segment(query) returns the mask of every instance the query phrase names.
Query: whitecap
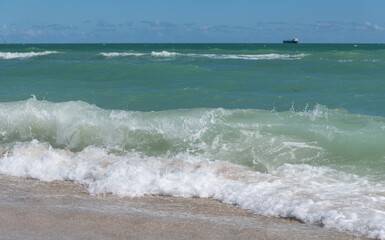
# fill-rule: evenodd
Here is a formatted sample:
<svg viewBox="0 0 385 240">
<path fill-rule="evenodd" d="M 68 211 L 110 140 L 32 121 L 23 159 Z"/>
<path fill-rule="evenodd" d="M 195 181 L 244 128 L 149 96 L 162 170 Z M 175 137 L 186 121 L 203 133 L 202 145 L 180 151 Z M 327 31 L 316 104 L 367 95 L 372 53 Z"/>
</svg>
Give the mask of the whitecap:
<svg viewBox="0 0 385 240">
<path fill-rule="evenodd" d="M 309 54 L 304 53 L 298 54 L 277 54 L 273 53 L 269 54 L 209 54 L 187 53 L 183 53 L 164 51 L 153 51 L 150 53 L 133 53 L 127 52 L 129 53 L 109 52 L 103 52 L 99 54 L 108 57 L 134 56 L 138 57 L 142 56 L 149 55 L 153 57 L 163 57 L 163 58 L 180 56 L 181 57 L 203 58 L 207 58 L 223 60 L 231 59 L 238 60 L 297 60 L 301 59 Z"/>
<path fill-rule="evenodd" d="M 105 57 L 116 57 L 133 56 L 142 56 L 146 54 L 142 53 L 138 53 L 124 52 L 122 52 L 124 53 L 116 52 L 103 52 L 99 54 Z"/>
<path fill-rule="evenodd" d="M 306 54 L 297 54 L 293 55 L 287 54 L 276 54 L 272 53 L 272 54 L 224 54 L 188 54 L 188 56 L 203 57 L 211 58 L 216 59 L 232 59 L 251 60 L 298 60 L 308 55 Z"/>
<path fill-rule="evenodd" d="M 0 52 L 0 59 L 21 59 L 28 58 L 32 57 L 41 56 L 58 53 L 60 52 L 54 51 L 45 51 L 43 52 Z"/>
<path fill-rule="evenodd" d="M 182 55 L 180 53 L 172 52 L 165 51 L 157 52 L 153 51 L 152 53 L 151 51 L 151 55 L 157 57 L 170 57 L 178 55 Z"/>
</svg>

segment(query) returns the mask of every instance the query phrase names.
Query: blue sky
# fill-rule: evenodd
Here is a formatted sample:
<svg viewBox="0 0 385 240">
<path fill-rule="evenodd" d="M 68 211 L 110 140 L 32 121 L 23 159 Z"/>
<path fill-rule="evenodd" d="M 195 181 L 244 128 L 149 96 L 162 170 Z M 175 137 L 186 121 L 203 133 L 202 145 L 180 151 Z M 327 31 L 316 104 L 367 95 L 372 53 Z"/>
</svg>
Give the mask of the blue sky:
<svg viewBox="0 0 385 240">
<path fill-rule="evenodd" d="M 137 0 L 133 1 L 115 0 L 104 1 L 100 0 L 68 0 L 64 1 L 48 0 L 0 0 L 0 41 L 5 40 L 11 43 L 67 43 L 100 42 L 107 43 L 111 42 L 124 43 L 142 42 L 146 43 L 157 42 L 241 42 L 274 43 L 297 36 L 301 42 L 306 43 L 385 43 L 385 0 L 271 0 L 267 1 L 249 0 L 228 1 L 224 0 L 196 0 L 192 1 L 174 0 Z"/>
</svg>

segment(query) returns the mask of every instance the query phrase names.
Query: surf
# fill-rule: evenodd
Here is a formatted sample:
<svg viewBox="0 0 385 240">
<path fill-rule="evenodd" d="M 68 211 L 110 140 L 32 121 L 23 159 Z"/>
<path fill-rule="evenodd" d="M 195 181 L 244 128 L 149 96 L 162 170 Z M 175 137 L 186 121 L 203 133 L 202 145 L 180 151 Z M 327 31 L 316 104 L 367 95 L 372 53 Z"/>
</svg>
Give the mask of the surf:
<svg viewBox="0 0 385 240">
<path fill-rule="evenodd" d="M 203 54 L 193 53 L 184 53 L 164 51 L 153 51 L 150 53 L 145 53 L 123 52 L 103 52 L 99 54 L 103 56 L 111 58 L 112 57 L 123 57 L 132 56 L 137 57 L 148 56 L 164 58 L 177 57 L 185 57 L 202 58 L 206 58 L 222 60 L 230 59 L 237 60 L 294 60 L 298 60 L 309 55 L 304 53 L 296 54 L 278 54 L 274 53 L 264 54 L 211 54 L 207 53 L 207 54 L 201 53 Z"/>
<path fill-rule="evenodd" d="M 56 51 L 44 51 L 42 52 L 0 52 L 0 59 L 22 59 L 41 56 L 60 53 Z"/>
<path fill-rule="evenodd" d="M 383 148 L 385 127 L 383 118 L 353 114 L 344 110 L 332 109 L 319 105 L 311 109 L 281 112 L 253 109 L 185 109 L 149 112 L 103 109 L 82 101 L 57 102 L 40 101 L 34 98 L 22 101 L 0 103 L 0 128 L 1 140 L 0 173 L 9 175 L 51 181 L 57 180 L 70 181 L 87 186 L 88 192 L 93 195 L 115 194 L 121 196 L 166 195 L 180 197 L 193 197 L 210 198 L 251 210 L 257 214 L 295 219 L 299 221 L 352 232 L 370 237 L 384 238 L 385 212 L 380 203 L 384 201 L 385 184 L 384 169 L 380 167 L 385 155 Z"/>
</svg>

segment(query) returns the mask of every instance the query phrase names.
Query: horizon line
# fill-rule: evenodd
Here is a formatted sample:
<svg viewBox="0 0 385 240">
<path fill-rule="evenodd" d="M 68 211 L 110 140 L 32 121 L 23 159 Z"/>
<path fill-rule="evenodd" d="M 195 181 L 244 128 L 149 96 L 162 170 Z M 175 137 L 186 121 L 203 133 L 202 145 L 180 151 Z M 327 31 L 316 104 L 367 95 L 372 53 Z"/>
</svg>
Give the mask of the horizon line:
<svg viewBox="0 0 385 240">
<path fill-rule="evenodd" d="M 0 44 L 1 45 L 8 45 L 29 44 L 285 44 L 281 42 L 44 42 L 34 43 L 30 42 L 20 43 L 12 43 L 7 42 Z M 284 45 L 291 45 L 312 44 L 385 44 L 385 42 L 383 43 L 358 42 L 324 42 L 326 43 L 318 42 L 301 42 L 303 43 L 287 44 Z"/>
</svg>

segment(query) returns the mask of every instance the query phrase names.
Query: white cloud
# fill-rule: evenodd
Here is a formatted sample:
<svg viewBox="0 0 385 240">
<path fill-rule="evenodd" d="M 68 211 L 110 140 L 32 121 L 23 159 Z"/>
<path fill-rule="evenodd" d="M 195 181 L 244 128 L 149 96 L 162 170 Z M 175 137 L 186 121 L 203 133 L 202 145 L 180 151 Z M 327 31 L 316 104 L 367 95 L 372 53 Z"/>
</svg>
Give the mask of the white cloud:
<svg viewBox="0 0 385 240">
<path fill-rule="evenodd" d="M 41 35 L 42 33 L 42 31 L 41 30 L 37 30 L 30 29 L 26 30 L 21 30 L 20 33 L 30 36 L 34 36 Z"/>
<path fill-rule="evenodd" d="M 365 25 L 363 26 L 358 26 L 357 29 L 366 30 L 370 29 L 374 30 L 381 31 L 385 30 L 385 27 L 377 25 L 378 24 L 374 24 L 369 21 L 365 21 Z"/>
<path fill-rule="evenodd" d="M 373 28 L 377 30 L 381 30 L 379 31 L 385 30 L 385 27 L 384 27 L 377 25 L 373 25 Z"/>
</svg>

